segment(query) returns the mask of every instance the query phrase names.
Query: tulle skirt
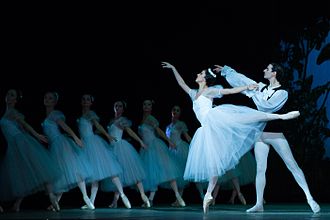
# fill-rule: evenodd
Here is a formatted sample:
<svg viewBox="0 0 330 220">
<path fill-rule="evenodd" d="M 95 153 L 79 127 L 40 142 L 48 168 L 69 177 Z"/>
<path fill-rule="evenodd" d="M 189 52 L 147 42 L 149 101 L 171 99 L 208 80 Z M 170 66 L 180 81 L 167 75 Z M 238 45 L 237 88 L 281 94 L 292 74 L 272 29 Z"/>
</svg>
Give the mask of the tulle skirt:
<svg viewBox="0 0 330 220">
<path fill-rule="evenodd" d="M 8 141 L 7 151 L 2 159 L 0 166 L 0 201 L 8 201 L 27 196 L 36 192 L 46 190 L 46 184 L 54 184 L 61 177 L 62 173 L 58 163 L 46 148 L 30 135 L 28 134 L 22 133 L 16 135 L 13 139 Z"/>
<path fill-rule="evenodd" d="M 92 171 L 92 175 L 87 183 L 98 181 L 111 177 L 120 175 L 123 171 L 115 155 L 112 150 L 110 145 L 103 139 L 97 135 L 91 135 L 82 139 L 85 147 L 85 153 L 91 167 Z"/>
<path fill-rule="evenodd" d="M 237 177 L 239 182 L 240 186 L 243 186 L 248 184 L 252 184 L 255 182 L 256 174 L 256 162 L 255 158 L 251 152 L 252 151 L 249 151 L 241 158 L 237 166 L 231 171 L 235 174 L 224 175 L 228 178 L 221 179 L 223 178 L 220 178 L 221 188 L 224 189 L 233 189 L 233 186 L 231 182 L 227 180 L 234 178 L 232 177 Z M 227 177 L 230 176 L 230 178 Z"/>
<path fill-rule="evenodd" d="M 136 150 L 130 143 L 123 139 L 112 144 L 114 154 L 117 158 L 117 159 L 123 170 L 119 177 L 122 183 L 123 187 L 135 185 L 138 182 L 143 180 L 146 176 L 142 160 L 140 156 Z M 101 191 L 115 191 L 116 189 L 112 182 L 109 178 L 101 182 Z"/>
<path fill-rule="evenodd" d="M 176 179 L 177 185 L 179 189 L 183 189 L 188 186 L 190 182 L 183 179 L 184 169 L 185 171 L 186 163 L 187 159 L 189 150 L 189 145 L 188 143 L 184 141 L 180 141 L 180 143 L 176 145 L 176 148 L 169 148 L 170 154 L 170 155 L 173 159 L 179 168 L 180 170 L 180 176 Z M 160 187 L 167 188 L 171 188 L 170 184 L 168 183 L 164 183 L 166 184 L 161 184 Z"/>
<path fill-rule="evenodd" d="M 224 175 L 228 171 L 234 168 L 239 162 L 240 158 L 250 150 L 251 150 L 255 142 L 260 136 L 266 124 L 267 114 L 253 109 L 242 106 L 228 105 L 220 105 L 210 110 L 203 120 L 202 125 L 195 133 L 191 142 L 186 166 L 184 174 L 184 179 L 190 181 L 199 182 L 208 181 L 211 177 Z"/>
<path fill-rule="evenodd" d="M 65 135 L 58 135 L 50 145 L 51 154 L 55 157 L 58 162 L 63 174 L 61 178 L 54 184 L 53 189 L 55 193 L 65 192 L 78 186 L 77 184 L 82 181 L 86 181 L 90 179 L 92 175 L 92 171 L 91 166 L 88 161 L 84 153 L 84 149 L 77 145 L 72 139 Z"/>
<path fill-rule="evenodd" d="M 156 191 L 159 184 L 173 180 L 177 179 L 181 175 L 180 169 L 173 158 L 171 157 L 167 146 L 162 140 L 158 138 L 154 138 L 149 145 L 147 149 L 140 148 L 140 153 L 146 173 L 146 177 L 143 182 L 144 187 L 146 191 Z"/>
</svg>

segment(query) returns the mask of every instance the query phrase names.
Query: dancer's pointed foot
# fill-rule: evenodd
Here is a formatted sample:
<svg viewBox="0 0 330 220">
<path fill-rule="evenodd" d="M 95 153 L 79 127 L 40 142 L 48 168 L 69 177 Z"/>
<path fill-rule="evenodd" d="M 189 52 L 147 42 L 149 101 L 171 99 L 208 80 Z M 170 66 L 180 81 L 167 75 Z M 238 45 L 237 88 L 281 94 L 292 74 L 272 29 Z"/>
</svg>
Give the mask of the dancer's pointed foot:
<svg viewBox="0 0 330 220">
<path fill-rule="evenodd" d="M 117 202 L 113 202 L 113 203 L 109 205 L 109 208 L 117 208 Z"/>
<path fill-rule="evenodd" d="M 176 198 L 178 202 L 179 206 L 183 207 L 187 206 L 186 205 L 180 194 L 178 194 L 177 193 Z"/>
<path fill-rule="evenodd" d="M 243 205 L 246 205 L 247 204 L 245 199 L 242 193 L 238 193 L 238 197 L 240 201 Z"/>
<path fill-rule="evenodd" d="M 146 208 L 150 208 L 151 206 L 150 202 L 147 196 L 146 195 L 142 195 L 141 197 L 144 203 Z"/>
<path fill-rule="evenodd" d="M 83 210 L 88 209 L 88 206 L 86 205 L 82 205 L 84 206 L 81 206 L 82 211 Z"/>
<path fill-rule="evenodd" d="M 180 206 L 177 200 L 175 202 L 171 203 L 171 206 L 174 207 L 180 207 Z"/>
<path fill-rule="evenodd" d="M 56 212 L 55 207 L 54 209 L 53 205 L 49 205 L 47 208 L 48 211 L 51 211 Z"/>
<path fill-rule="evenodd" d="M 204 214 L 207 214 L 209 209 L 209 205 L 212 203 L 213 199 L 213 197 L 211 195 L 207 194 L 206 194 L 203 201 L 203 210 Z"/>
<path fill-rule="evenodd" d="M 55 195 L 51 194 L 49 196 L 52 208 L 56 211 L 60 211 L 60 207 L 58 201 L 57 202 L 57 197 Z"/>
<path fill-rule="evenodd" d="M 0 207 L 0 213 L 3 213 L 4 211 L 3 207 L 1 205 Z"/>
<path fill-rule="evenodd" d="M 150 208 L 148 207 L 147 206 L 147 205 L 148 204 L 144 203 L 140 206 L 144 208 Z M 149 200 L 150 206 L 151 208 L 153 205 L 153 200 Z"/>
<path fill-rule="evenodd" d="M 130 209 L 131 207 L 130 201 L 128 199 L 125 194 L 124 194 L 120 195 L 120 196 L 126 208 Z"/>
<path fill-rule="evenodd" d="M 284 114 L 280 115 L 280 119 L 285 120 L 293 119 L 298 117 L 300 116 L 300 112 L 298 111 L 291 111 L 291 112 Z"/>
<path fill-rule="evenodd" d="M 94 210 L 95 208 L 95 207 L 88 197 L 86 196 L 84 196 L 83 199 L 85 202 L 88 208 L 89 209 Z"/>
<path fill-rule="evenodd" d="M 314 201 L 316 200 L 310 199 L 312 200 L 308 200 L 308 203 L 314 213 L 316 213 L 320 212 L 321 209 L 319 205 L 317 205 L 319 204 Z"/>
<path fill-rule="evenodd" d="M 263 205 L 261 204 L 257 204 L 251 208 L 245 211 L 249 213 L 256 212 L 263 212 L 264 210 Z"/>
</svg>

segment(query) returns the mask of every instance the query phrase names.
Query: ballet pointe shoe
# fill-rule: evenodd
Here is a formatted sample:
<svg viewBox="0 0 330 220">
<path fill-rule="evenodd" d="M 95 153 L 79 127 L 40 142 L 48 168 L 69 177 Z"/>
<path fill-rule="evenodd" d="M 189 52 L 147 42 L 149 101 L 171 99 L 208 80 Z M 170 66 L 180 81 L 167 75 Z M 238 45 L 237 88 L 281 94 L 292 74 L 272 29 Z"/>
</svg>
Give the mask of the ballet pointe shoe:
<svg viewBox="0 0 330 220">
<path fill-rule="evenodd" d="M 113 202 L 113 203 L 109 205 L 109 208 L 117 208 L 117 202 Z"/>
<path fill-rule="evenodd" d="M 145 203 L 144 203 L 140 206 L 144 208 L 150 208 L 146 206 L 148 205 Z M 153 200 L 149 200 L 148 198 L 149 202 L 151 208 L 153 205 Z"/>
<path fill-rule="evenodd" d="M 180 207 L 180 206 L 177 200 L 175 202 L 171 203 L 171 206 L 174 207 Z"/>
<path fill-rule="evenodd" d="M 84 210 L 89 208 L 88 207 L 87 205 L 83 205 L 83 207 L 82 205 L 80 209 Z"/>
<path fill-rule="evenodd" d="M 204 214 L 207 214 L 209 210 L 209 207 L 213 200 L 213 198 L 210 194 L 208 197 L 208 194 L 206 194 L 203 200 L 203 210 Z"/>
<path fill-rule="evenodd" d="M 291 112 L 284 114 L 280 115 L 280 119 L 284 120 L 288 120 L 296 118 L 300 116 L 300 112 L 298 111 L 291 111 Z"/>
<path fill-rule="evenodd" d="M 320 212 L 321 208 L 320 207 L 315 201 L 316 200 L 310 199 L 312 200 L 308 200 L 308 203 L 313 212 L 313 213 L 317 213 Z"/>
<path fill-rule="evenodd" d="M 146 208 L 150 208 L 151 206 L 150 202 L 147 196 L 146 195 L 142 195 L 141 197 L 144 203 Z"/>
<path fill-rule="evenodd" d="M 48 211 L 51 211 L 56 212 L 55 207 L 54 209 L 53 205 L 49 205 L 47 208 Z"/>
<path fill-rule="evenodd" d="M 51 206 L 48 207 L 48 210 L 54 211 L 58 211 L 56 212 L 60 211 L 60 207 L 56 197 L 55 195 L 50 194 L 49 197 L 51 202 Z"/>
<path fill-rule="evenodd" d="M 242 193 L 238 193 L 238 197 L 240 201 L 243 205 L 246 205 L 247 204 L 245 199 Z"/>
<path fill-rule="evenodd" d="M 128 199 L 125 194 L 124 194 L 120 195 L 120 196 L 126 208 L 130 209 L 131 207 L 130 201 Z"/>
<path fill-rule="evenodd" d="M 176 197 L 177 201 L 179 205 L 179 206 L 183 207 L 187 206 L 186 205 L 180 194 L 177 194 Z"/>
<path fill-rule="evenodd" d="M 251 208 L 245 211 L 248 213 L 259 212 L 263 212 L 264 210 L 263 205 L 261 204 L 257 204 Z"/>
<path fill-rule="evenodd" d="M 95 207 L 88 197 L 86 196 L 83 197 L 83 198 L 86 204 L 88 209 L 94 210 L 95 208 Z"/>
</svg>

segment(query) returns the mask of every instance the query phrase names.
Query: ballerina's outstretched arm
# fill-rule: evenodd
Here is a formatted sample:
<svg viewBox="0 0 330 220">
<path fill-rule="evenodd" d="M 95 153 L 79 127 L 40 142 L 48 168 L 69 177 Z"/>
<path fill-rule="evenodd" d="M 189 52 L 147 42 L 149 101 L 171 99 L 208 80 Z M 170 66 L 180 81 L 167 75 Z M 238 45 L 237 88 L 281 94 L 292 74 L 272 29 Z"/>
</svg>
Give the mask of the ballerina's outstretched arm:
<svg viewBox="0 0 330 220">
<path fill-rule="evenodd" d="M 189 93 L 190 89 L 190 88 L 185 82 L 181 76 L 173 65 L 167 62 L 162 62 L 162 66 L 163 68 L 167 68 L 171 69 L 180 87 L 187 93 Z"/>
</svg>

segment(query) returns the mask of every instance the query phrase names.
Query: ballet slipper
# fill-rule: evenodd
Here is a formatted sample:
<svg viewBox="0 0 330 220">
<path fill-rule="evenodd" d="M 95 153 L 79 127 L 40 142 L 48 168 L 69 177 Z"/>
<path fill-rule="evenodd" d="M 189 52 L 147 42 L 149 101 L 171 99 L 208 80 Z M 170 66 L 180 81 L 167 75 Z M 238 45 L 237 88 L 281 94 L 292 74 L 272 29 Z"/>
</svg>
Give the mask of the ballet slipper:
<svg viewBox="0 0 330 220">
<path fill-rule="evenodd" d="M 131 207 L 130 201 L 128 199 L 125 194 L 124 194 L 120 195 L 120 196 L 126 208 L 130 209 Z"/>
<path fill-rule="evenodd" d="M 146 195 L 142 195 L 141 197 L 144 203 L 146 208 L 150 208 L 151 206 L 150 202 L 147 196 Z"/>
<path fill-rule="evenodd" d="M 238 193 L 238 197 L 240 201 L 243 205 L 246 205 L 247 204 L 245 199 L 242 193 Z"/>
<path fill-rule="evenodd" d="M 81 206 L 82 211 L 83 210 L 88 209 L 88 206 L 86 205 L 82 205 L 84 206 Z"/>
<path fill-rule="evenodd" d="M 263 205 L 261 204 L 257 204 L 251 208 L 245 211 L 249 213 L 256 212 L 263 212 L 264 210 Z"/>
<path fill-rule="evenodd" d="M 187 206 L 186 205 L 184 201 L 180 195 L 178 193 L 176 196 L 179 206 L 183 207 Z"/>
<path fill-rule="evenodd" d="M 95 207 L 87 196 L 84 196 L 83 198 L 88 208 L 89 209 L 94 210 L 95 208 Z"/>
<path fill-rule="evenodd" d="M 153 200 L 149 200 L 150 207 L 147 207 L 147 205 L 148 204 L 144 203 L 140 206 L 144 208 L 148 208 L 152 207 L 153 205 Z"/>
<path fill-rule="evenodd" d="M 52 205 L 51 205 L 54 210 L 56 211 L 60 211 L 60 207 L 56 197 L 55 195 L 50 194 L 49 197 Z"/>
<path fill-rule="evenodd" d="M 55 207 L 54 209 L 53 205 L 49 205 L 47 208 L 48 211 L 51 211 L 56 212 Z"/>
<path fill-rule="evenodd" d="M 208 194 L 206 194 L 203 201 L 203 210 L 204 214 L 207 214 L 209 210 L 209 205 L 212 203 L 213 199 L 213 198 L 210 194 L 208 197 Z"/>
<path fill-rule="evenodd" d="M 309 202 L 308 203 L 313 212 L 316 213 L 320 212 L 320 210 L 321 210 L 319 205 L 312 199 L 307 201 Z"/>
<path fill-rule="evenodd" d="M 171 203 L 171 206 L 174 207 L 180 207 L 180 205 L 177 200 L 175 202 Z"/>
<path fill-rule="evenodd" d="M 113 202 L 113 203 L 109 205 L 109 208 L 117 208 L 117 202 Z"/>
</svg>

